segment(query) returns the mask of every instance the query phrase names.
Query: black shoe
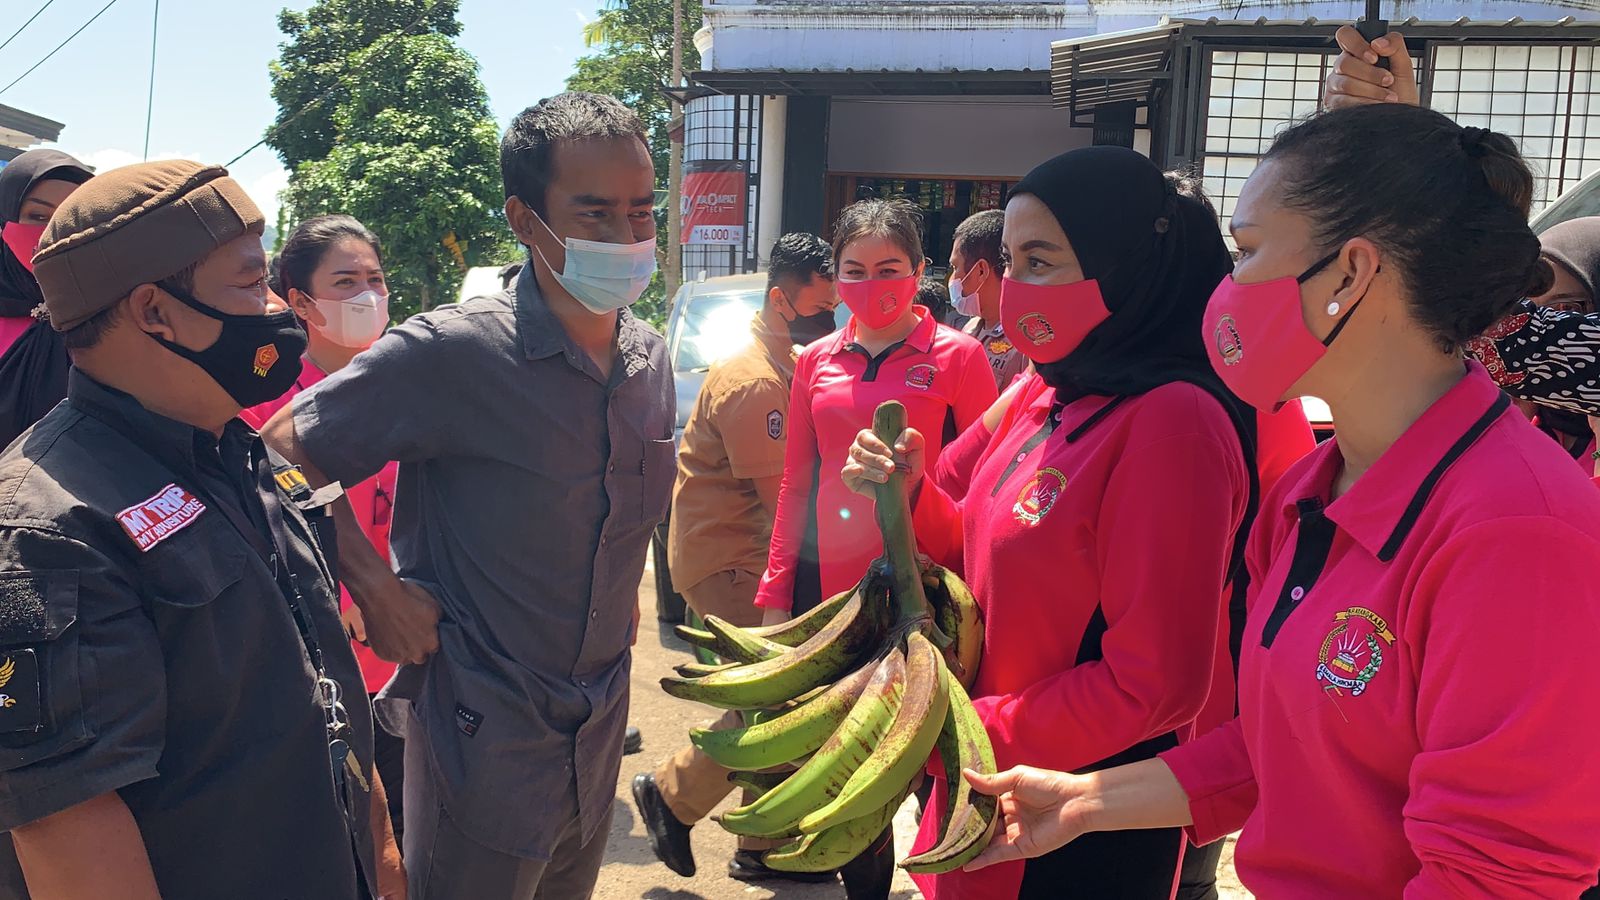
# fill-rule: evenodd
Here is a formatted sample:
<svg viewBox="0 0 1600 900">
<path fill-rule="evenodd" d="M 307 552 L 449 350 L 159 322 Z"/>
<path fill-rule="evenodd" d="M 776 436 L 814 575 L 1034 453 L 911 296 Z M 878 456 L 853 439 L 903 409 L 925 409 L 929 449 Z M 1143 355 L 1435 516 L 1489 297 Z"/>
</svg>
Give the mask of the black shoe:
<svg viewBox="0 0 1600 900">
<path fill-rule="evenodd" d="M 895 866 L 892 825 L 874 842 L 873 846 L 840 868 L 839 873 L 844 885 L 847 900 L 887 900 L 893 881 Z"/>
<path fill-rule="evenodd" d="M 669 869 L 684 877 L 692 877 L 696 871 L 689 836 L 692 827 L 679 821 L 666 804 L 651 774 L 639 774 L 632 781 L 632 793 L 644 825 L 652 851 Z"/>
<path fill-rule="evenodd" d="M 836 880 L 836 872 L 789 872 L 773 869 L 763 864 L 761 852 L 741 849 L 737 851 L 728 864 L 728 874 L 730 878 L 747 883 L 777 880 L 784 880 L 802 883 L 826 883 Z"/>
<path fill-rule="evenodd" d="M 623 751 L 624 755 L 631 755 L 641 752 L 642 748 L 642 733 L 639 728 L 632 726 L 627 726 L 623 746 Z"/>
</svg>

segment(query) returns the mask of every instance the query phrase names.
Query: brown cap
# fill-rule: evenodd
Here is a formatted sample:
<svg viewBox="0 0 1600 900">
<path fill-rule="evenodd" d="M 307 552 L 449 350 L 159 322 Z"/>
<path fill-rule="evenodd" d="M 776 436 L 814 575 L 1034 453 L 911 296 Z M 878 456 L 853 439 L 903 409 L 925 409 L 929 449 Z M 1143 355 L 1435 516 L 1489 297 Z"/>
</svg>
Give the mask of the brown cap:
<svg viewBox="0 0 1600 900">
<path fill-rule="evenodd" d="M 263 233 L 264 215 L 223 168 L 178 159 L 129 165 L 97 176 L 76 191 L 53 213 L 33 262 L 53 329 L 64 332 L 110 307 L 141 284 L 158 282 L 198 262 L 218 247 L 247 233 Z"/>
</svg>

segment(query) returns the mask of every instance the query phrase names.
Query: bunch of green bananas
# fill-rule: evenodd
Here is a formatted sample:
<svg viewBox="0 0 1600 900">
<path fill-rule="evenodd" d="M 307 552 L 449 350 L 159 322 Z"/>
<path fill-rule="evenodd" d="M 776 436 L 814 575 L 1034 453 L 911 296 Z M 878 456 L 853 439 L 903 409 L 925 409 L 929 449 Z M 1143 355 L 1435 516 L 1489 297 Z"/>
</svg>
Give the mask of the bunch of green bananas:
<svg viewBox="0 0 1600 900">
<path fill-rule="evenodd" d="M 903 477 L 897 472 L 878 490 L 877 517 L 886 550 L 855 588 L 782 625 L 742 629 L 709 615 L 703 629 L 677 628 L 679 636 L 730 661 L 724 665 L 685 664 L 660 684 L 672 696 L 747 712 L 745 728 L 717 731 L 697 729 L 689 734 L 694 745 L 734 773 L 733 780 L 757 795 L 754 800 L 719 817 L 722 827 L 740 836 L 794 839 L 764 855 L 767 866 L 784 871 L 829 871 L 860 855 L 883 832 L 936 750 L 948 776 L 939 843 L 900 864 L 914 873 L 941 873 L 961 867 L 988 845 L 998 819 L 996 799 L 975 793 L 959 774 L 964 767 L 992 774 L 996 769 L 993 749 L 967 693 L 978 668 L 983 628 L 976 601 L 957 575 L 917 559 Z M 878 407 L 873 430 L 890 444 L 904 428 L 904 407 L 893 400 Z M 761 771 L 797 765 L 786 774 Z"/>
</svg>

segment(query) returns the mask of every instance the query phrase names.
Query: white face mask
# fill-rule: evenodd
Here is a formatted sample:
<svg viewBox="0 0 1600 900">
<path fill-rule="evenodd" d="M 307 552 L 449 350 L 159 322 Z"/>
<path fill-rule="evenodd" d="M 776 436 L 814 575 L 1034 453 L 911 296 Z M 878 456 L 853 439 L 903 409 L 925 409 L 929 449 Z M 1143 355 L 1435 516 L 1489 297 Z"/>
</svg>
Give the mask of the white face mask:
<svg viewBox="0 0 1600 900">
<path fill-rule="evenodd" d="M 981 305 L 979 296 L 977 292 L 965 293 L 963 282 L 959 275 L 952 273 L 949 282 L 949 292 L 953 308 L 962 315 L 975 317 L 981 315 Z"/>
<path fill-rule="evenodd" d="M 312 298 L 312 302 L 327 324 L 313 327 L 333 343 L 346 348 L 365 349 L 375 342 L 389 325 L 388 296 L 368 290 L 346 300 L 327 300 Z"/>
<path fill-rule="evenodd" d="M 630 306 L 638 300 L 648 286 L 656 270 L 656 241 L 654 237 L 642 242 L 618 244 L 569 238 L 564 240 L 565 260 L 562 271 L 557 271 L 537 248 L 533 248 L 561 286 L 591 312 L 600 315 Z M 553 238 L 560 240 L 535 211 L 534 216 Z"/>
</svg>

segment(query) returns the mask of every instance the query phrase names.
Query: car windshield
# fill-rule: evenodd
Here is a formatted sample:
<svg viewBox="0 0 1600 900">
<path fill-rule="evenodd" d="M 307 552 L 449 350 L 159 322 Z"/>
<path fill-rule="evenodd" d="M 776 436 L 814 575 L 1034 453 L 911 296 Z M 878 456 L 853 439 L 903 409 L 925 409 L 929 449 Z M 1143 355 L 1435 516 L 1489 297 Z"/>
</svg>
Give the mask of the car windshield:
<svg viewBox="0 0 1600 900">
<path fill-rule="evenodd" d="M 683 313 L 675 352 L 674 371 L 706 371 L 713 362 L 727 358 L 747 345 L 752 338 L 750 324 L 762 301 L 763 291 L 758 289 L 694 296 Z"/>
</svg>

